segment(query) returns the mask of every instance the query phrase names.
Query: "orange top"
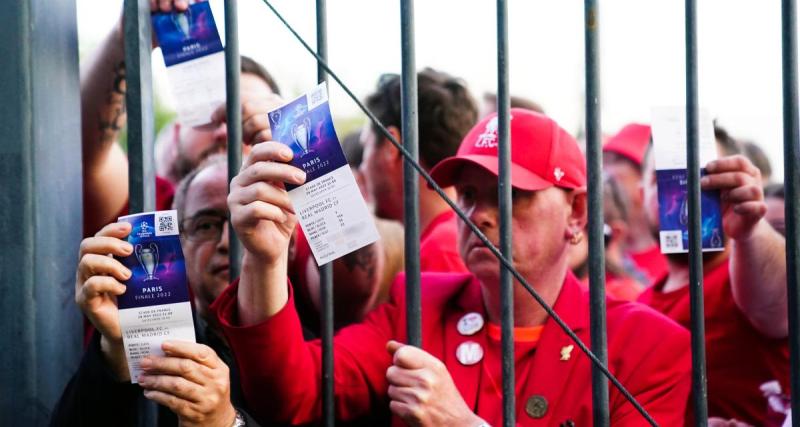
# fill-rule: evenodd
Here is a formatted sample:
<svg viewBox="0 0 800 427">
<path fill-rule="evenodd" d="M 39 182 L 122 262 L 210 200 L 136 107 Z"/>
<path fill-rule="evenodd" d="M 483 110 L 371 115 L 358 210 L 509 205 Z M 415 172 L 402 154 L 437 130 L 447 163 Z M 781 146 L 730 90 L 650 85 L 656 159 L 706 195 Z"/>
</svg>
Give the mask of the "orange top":
<svg viewBox="0 0 800 427">
<path fill-rule="evenodd" d="M 538 342 L 545 325 L 539 325 L 541 326 L 525 327 L 515 327 L 513 331 L 514 335 L 514 342 L 534 343 Z M 489 323 L 487 332 L 489 337 L 494 340 L 499 341 L 501 340 L 501 327 L 492 323 Z"/>
</svg>

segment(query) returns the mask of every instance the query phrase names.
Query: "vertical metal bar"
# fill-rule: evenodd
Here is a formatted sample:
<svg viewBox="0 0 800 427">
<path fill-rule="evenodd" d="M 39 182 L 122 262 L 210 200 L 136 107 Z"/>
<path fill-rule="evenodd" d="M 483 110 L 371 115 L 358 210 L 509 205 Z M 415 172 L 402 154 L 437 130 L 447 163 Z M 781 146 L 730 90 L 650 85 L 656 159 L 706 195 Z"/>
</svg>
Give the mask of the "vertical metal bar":
<svg viewBox="0 0 800 427">
<path fill-rule="evenodd" d="M 786 236 L 792 236 L 786 239 L 787 281 L 790 356 L 791 376 L 790 381 L 792 412 L 792 425 L 800 426 L 800 270 L 800 240 L 797 239 L 800 222 L 800 203 L 798 203 L 798 191 L 800 191 L 800 174 L 798 170 L 800 163 L 800 133 L 798 119 L 797 37 L 796 6 L 795 0 L 782 0 L 782 51 L 784 160 L 785 173 L 784 180 L 786 188 L 785 206 Z"/>
<path fill-rule="evenodd" d="M 686 102 L 688 195 L 689 205 L 689 249 L 690 271 L 689 287 L 690 295 L 692 364 L 692 397 L 696 426 L 707 426 L 707 406 L 706 369 L 703 293 L 703 271 L 700 190 L 700 172 L 698 142 L 699 138 L 698 123 L 697 53 L 696 26 L 696 1 L 686 0 L 685 7 Z"/>
<path fill-rule="evenodd" d="M 322 386 L 323 422 L 325 427 L 331 427 L 335 426 L 334 373 L 334 357 L 333 344 L 334 322 L 333 270 L 331 262 L 319 267 L 320 285 L 321 316 L 322 360 L 322 373 L 323 377 Z M 317 53 L 326 62 L 328 58 L 327 39 L 327 23 L 326 0 L 316 0 Z M 322 66 L 318 62 L 318 82 L 328 82 L 327 74 Z"/>
<path fill-rule="evenodd" d="M 129 213 L 136 213 L 155 210 L 155 190 L 154 123 L 151 72 L 151 34 L 149 0 L 124 0 L 124 37 L 127 91 L 126 96 L 126 106 L 128 118 L 128 133 L 127 137 L 129 166 Z M 139 426 L 155 426 L 157 422 L 157 407 L 155 403 L 141 395 L 137 403 L 139 416 L 138 421 Z"/>
<path fill-rule="evenodd" d="M 508 15 L 506 0 L 497 0 L 497 68 L 498 84 L 497 93 L 498 129 L 498 160 L 499 164 L 498 175 L 498 198 L 500 219 L 500 237 L 499 248 L 506 259 L 512 260 L 512 243 L 511 226 L 512 214 L 511 151 L 509 83 L 508 62 Z M 508 427 L 515 427 L 515 378 L 513 329 L 514 325 L 513 290 L 513 282 L 511 272 L 506 268 L 502 268 L 500 272 L 501 312 L 501 344 L 502 350 L 503 426 Z"/>
<path fill-rule="evenodd" d="M 225 23 L 226 43 L 225 50 L 226 84 L 227 133 L 228 145 L 228 181 L 230 187 L 230 182 L 237 174 L 241 165 L 242 155 L 241 141 L 242 141 L 240 86 L 240 61 L 238 31 L 238 5 L 237 0 L 225 0 Z M 233 230 L 232 224 L 229 223 L 229 258 L 230 278 L 239 277 L 241 263 L 242 247 L 236 234 Z"/>
<path fill-rule="evenodd" d="M 585 42 L 585 65 L 587 152 L 588 190 L 588 217 L 590 300 L 590 312 L 591 348 L 602 364 L 607 365 L 607 352 L 605 298 L 605 266 L 603 224 L 603 194 L 601 140 L 599 57 L 598 53 L 599 25 L 599 13 L 597 0 L 585 0 L 584 8 Z M 606 426 L 610 425 L 608 380 L 600 369 L 593 365 L 592 372 L 593 426 Z"/>
<path fill-rule="evenodd" d="M 125 0 L 124 13 L 124 26 L 126 77 L 127 90 L 126 97 L 126 105 L 128 120 L 128 133 L 127 137 L 129 164 L 129 212 L 136 213 L 155 210 L 154 125 L 151 68 L 151 34 L 149 0 Z"/>
<path fill-rule="evenodd" d="M 419 240 L 420 232 L 419 217 L 418 174 L 407 160 L 404 164 L 404 193 L 405 259 L 408 345 L 422 346 L 420 296 L 420 244 Z M 414 0 L 401 0 L 401 15 L 402 93 L 401 99 L 402 109 L 402 141 L 405 148 L 412 156 L 414 160 L 418 160 L 418 114 L 417 77 L 415 59 Z"/>
<path fill-rule="evenodd" d="M 78 58 L 78 33 L 75 1 L 30 0 L 6 3 L 0 21 L 0 57 L 3 63 L 0 72 L 0 128 L 0 253 L 0 286 L 2 290 L 0 303 L 0 387 L 0 425 L 49 425 L 53 407 L 81 360 L 82 348 L 80 344 L 82 317 L 73 303 L 76 261 L 75 256 L 82 237 L 81 162 L 81 136 Z"/>
</svg>

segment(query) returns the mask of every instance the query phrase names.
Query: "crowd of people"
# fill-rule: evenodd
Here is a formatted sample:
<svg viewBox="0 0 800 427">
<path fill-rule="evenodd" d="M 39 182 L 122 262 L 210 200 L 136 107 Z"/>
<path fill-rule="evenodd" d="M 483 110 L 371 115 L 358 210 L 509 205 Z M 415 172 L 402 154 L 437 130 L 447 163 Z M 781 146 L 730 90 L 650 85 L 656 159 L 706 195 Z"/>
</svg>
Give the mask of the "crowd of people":
<svg viewBox="0 0 800 427">
<path fill-rule="evenodd" d="M 266 113 L 284 103 L 278 84 L 261 64 L 242 56 L 241 83 L 243 141 L 227 141 L 224 104 L 212 116 L 213 125 L 195 129 L 174 121 L 164 128 L 157 140 L 157 209 L 177 209 L 198 343 L 166 341 L 163 356 L 146 356 L 136 384 L 131 384 L 116 303 L 132 273 L 116 259 L 131 254 L 130 225 L 115 220 L 128 209 L 128 162 L 118 140 L 125 123 L 125 69 L 121 20 L 84 65 L 81 75 L 84 223 L 74 297 L 85 318 L 85 356 L 54 410 L 52 425 L 136 425 L 142 417 L 141 397 L 157 402 L 159 426 L 274 426 L 319 424 L 321 416 L 320 276 L 307 239 L 300 228 L 283 184 L 303 184 L 305 173 L 289 164 L 293 151 L 272 139 Z M 374 123 L 367 123 L 361 131 L 342 138 L 344 150 L 363 194 L 374 213 L 380 240 L 333 262 L 335 315 L 334 374 L 336 425 L 502 426 L 500 262 L 423 179 L 419 185 L 422 346 L 406 345 L 403 208 L 403 156 Z M 703 254 L 709 425 L 782 426 L 787 418 L 789 367 L 783 186 L 772 182 L 769 161 L 755 143 L 739 141 L 719 126 L 714 126 L 719 158 L 707 164 L 701 187 L 721 192 L 725 250 Z M 659 206 L 650 126 L 633 122 L 607 138 L 603 146 L 603 201 L 607 311 L 608 368 L 659 425 L 678 426 L 694 423 L 691 394 L 689 262 L 687 254 L 662 254 L 658 245 Z M 587 176 L 582 145 L 532 101 L 513 96 L 510 110 L 513 266 L 584 342 L 589 343 Z M 497 116 L 491 93 L 479 105 L 463 80 L 437 69 L 418 72 L 419 162 L 493 244 L 499 244 Z M 591 361 L 518 282 L 513 289 L 516 425 L 584 426 L 592 423 Z M 400 76 L 385 75 L 364 102 L 397 141 L 402 141 Z M 611 425 L 645 426 L 645 419 L 613 385 L 609 396 Z M 230 277 L 229 234 L 236 233 L 243 246 L 240 277 Z M 228 184 L 227 144 L 242 144 L 244 158 L 238 175 Z M 151 2 L 153 11 L 184 10 L 188 4 L 180 0 Z"/>
</svg>

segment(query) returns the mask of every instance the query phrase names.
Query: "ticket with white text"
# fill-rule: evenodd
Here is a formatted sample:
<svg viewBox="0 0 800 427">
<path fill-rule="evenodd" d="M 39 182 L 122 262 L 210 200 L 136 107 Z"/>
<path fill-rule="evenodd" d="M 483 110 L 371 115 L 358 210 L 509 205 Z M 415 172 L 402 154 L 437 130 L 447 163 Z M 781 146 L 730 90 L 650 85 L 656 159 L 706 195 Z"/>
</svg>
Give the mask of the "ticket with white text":
<svg viewBox="0 0 800 427">
<path fill-rule="evenodd" d="M 226 101 L 224 50 L 208 1 L 193 3 L 185 12 L 158 13 L 152 14 L 152 24 L 166 64 L 169 84 L 176 103 L 176 107 L 180 123 L 187 126 L 197 126 L 209 123 L 213 110 Z"/>
<path fill-rule="evenodd" d="M 330 111 L 326 84 L 322 83 L 308 93 L 275 110 L 268 113 L 273 139 L 290 147 L 295 155 L 291 164 L 305 171 L 307 176 L 305 184 L 301 186 L 287 185 L 287 189 L 301 226 L 319 266 L 374 242 L 379 238 L 373 218 L 366 204 L 343 152 L 335 131 Z"/>
<path fill-rule="evenodd" d="M 148 354 L 164 355 L 160 345 L 166 340 L 196 341 L 184 261 L 178 229 L 177 210 L 144 213 L 120 217 L 118 221 L 131 223 L 133 229 L 127 239 L 134 249 L 132 254 L 119 260 L 132 272 L 131 278 L 125 282 L 126 292 L 117 298 L 122 336 L 132 382 L 136 383 L 140 370 L 139 361 Z"/>
</svg>

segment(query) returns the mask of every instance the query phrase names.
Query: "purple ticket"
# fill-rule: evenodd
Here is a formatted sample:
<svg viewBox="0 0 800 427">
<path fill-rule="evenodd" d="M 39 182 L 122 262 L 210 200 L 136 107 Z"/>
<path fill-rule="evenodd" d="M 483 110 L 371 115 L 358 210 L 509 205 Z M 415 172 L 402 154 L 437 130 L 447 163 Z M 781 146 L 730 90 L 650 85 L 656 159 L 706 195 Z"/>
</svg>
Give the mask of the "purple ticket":
<svg viewBox="0 0 800 427">
<path fill-rule="evenodd" d="M 140 370 L 138 361 L 150 354 L 162 355 L 161 342 L 171 339 L 195 342 L 194 327 L 187 283 L 185 264 L 180 241 L 177 214 L 175 210 L 130 215 L 119 218 L 119 222 L 129 222 L 133 227 L 127 239 L 134 247 L 132 255 L 119 259 L 133 274 L 126 283 L 126 292 L 117 298 L 120 324 L 132 382 L 136 382 Z"/>
</svg>

